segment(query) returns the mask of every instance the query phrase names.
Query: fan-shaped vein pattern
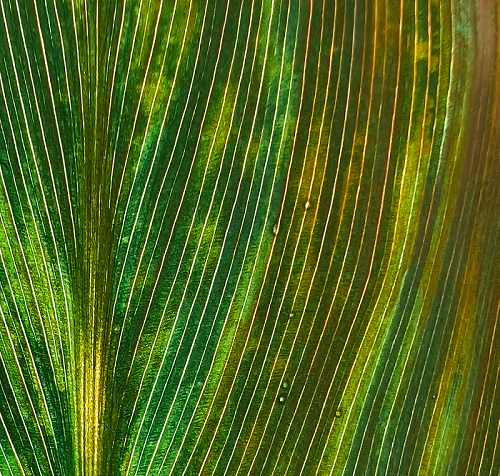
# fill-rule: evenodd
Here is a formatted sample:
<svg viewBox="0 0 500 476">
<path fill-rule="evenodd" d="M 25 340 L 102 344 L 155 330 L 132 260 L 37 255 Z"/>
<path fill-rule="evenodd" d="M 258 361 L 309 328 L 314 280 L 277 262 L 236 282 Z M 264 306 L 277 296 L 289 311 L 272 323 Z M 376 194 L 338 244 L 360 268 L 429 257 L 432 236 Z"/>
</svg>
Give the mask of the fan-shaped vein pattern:
<svg viewBox="0 0 500 476">
<path fill-rule="evenodd" d="M 473 1 L 263 0 L 156 0 L 0 2 L 0 275 L 0 472 L 7 474 L 308 474 L 498 474 L 498 353 L 499 273 L 498 101 L 499 9 L 494 2 Z"/>
</svg>

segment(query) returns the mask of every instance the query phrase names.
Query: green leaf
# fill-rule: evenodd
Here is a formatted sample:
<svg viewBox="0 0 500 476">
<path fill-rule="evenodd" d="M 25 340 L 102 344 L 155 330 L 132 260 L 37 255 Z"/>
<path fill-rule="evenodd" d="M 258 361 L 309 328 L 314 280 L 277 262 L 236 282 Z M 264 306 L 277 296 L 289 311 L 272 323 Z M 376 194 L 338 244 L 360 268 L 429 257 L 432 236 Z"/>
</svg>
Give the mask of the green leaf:
<svg viewBox="0 0 500 476">
<path fill-rule="evenodd" d="M 0 475 L 321 475 L 496 474 L 500 473 L 498 380 L 500 289 L 499 87 L 500 11 L 496 3 L 476 0 L 408 1 L 191 0 L 0 0 L 0 455 Z"/>
</svg>

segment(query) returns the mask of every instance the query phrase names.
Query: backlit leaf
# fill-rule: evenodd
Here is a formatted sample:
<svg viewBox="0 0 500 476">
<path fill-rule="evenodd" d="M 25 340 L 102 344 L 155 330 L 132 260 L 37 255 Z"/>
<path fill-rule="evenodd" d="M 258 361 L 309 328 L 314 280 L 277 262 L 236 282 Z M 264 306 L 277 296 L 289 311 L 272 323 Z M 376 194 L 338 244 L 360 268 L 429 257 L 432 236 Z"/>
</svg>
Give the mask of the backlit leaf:
<svg viewBox="0 0 500 476">
<path fill-rule="evenodd" d="M 0 435 L 0 475 L 410 475 L 496 475 L 500 473 L 498 376 L 500 353 L 497 325 L 500 308 L 500 163 L 498 154 L 500 101 L 500 8 L 494 0 L 0 0 Z"/>
</svg>

